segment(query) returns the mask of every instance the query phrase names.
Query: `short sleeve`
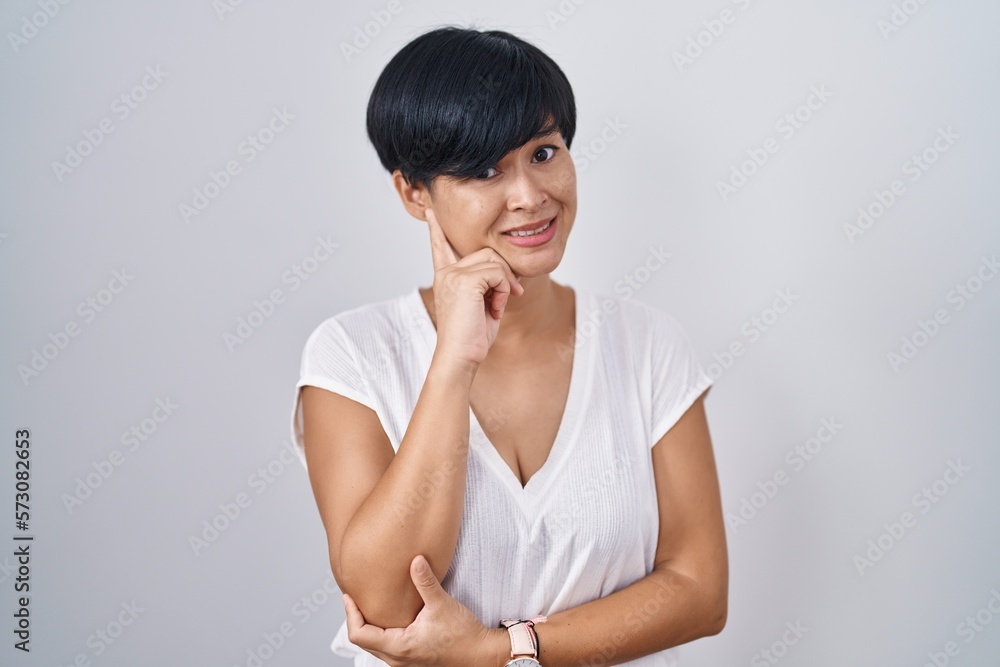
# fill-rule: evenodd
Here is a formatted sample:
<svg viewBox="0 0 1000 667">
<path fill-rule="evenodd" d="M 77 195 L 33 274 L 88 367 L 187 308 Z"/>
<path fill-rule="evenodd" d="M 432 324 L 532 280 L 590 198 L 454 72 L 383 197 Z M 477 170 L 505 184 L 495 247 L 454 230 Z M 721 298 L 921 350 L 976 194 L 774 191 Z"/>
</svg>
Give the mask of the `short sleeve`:
<svg viewBox="0 0 1000 667">
<path fill-rule="evenodd" d="M 651 306 L 647 311 L 649 317 L 650 353 L 647 359 L 651 366 L 648 373 L 651 380 L 651 435 L 650 448 L 656 445 L 660 440 L 691 406 L 713 383 L 699 361 L 695 349 L 685 331 L 673 316 Z"/>
<path fill-rule="evenodd" d="M 305 467 L 303 427 L 300 399 L 301 388 L 306 385 L 316 386 L 341 395 L 375 410 L 375 405 L 354 346 L 340 323 L 333 316 L 320 324 L 309 336 L 302 352 L 299 376 L 294 392 L 291 431 L 296 452 Z"/>
</svg>

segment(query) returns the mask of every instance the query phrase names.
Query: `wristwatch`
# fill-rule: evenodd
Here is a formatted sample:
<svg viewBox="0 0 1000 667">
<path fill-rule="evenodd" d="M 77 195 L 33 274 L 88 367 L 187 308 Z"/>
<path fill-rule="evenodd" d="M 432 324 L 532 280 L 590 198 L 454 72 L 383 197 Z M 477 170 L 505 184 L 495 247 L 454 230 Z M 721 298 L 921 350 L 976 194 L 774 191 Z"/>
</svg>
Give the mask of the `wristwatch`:
<svg viewBox="0 0 1000 667">
<path fill-rule="evenodd" d="M 542 667 L 538 659 L 538 643 L 534 628 L 535 620 L 505 619 L 500 622 L 500 627 L 505 627 L 508 631 L 511 641 L 511 659 L 502 667 Z"/>
</svg>

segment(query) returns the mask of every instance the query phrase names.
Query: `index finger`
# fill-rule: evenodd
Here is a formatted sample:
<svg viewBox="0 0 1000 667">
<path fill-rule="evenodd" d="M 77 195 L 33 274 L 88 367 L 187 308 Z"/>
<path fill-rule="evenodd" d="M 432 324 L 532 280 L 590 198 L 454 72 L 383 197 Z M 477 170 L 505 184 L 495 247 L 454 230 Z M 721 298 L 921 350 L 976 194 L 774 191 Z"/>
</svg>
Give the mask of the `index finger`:
<svg viewBox="0 0 1000 667">
<path fill-rule="evenodd" d="M 349 641 L 363 648 L 377 650 L 381 648 L 381 643 L 385 634 L 385 630 L 376 626 L 367 623 L 352 597 L 345 593 L 342 597 L 345 607 L 345 618 L 349 632 Z"/>
<path fill-rule="evenodd" d="M 430 233 L 432 257 L 435 271 L 455 263 L 459 260 L 458 254 L 451 245 L 437 221 L 432 210 L 428 207 L 425 211 Z"/>
</svg>

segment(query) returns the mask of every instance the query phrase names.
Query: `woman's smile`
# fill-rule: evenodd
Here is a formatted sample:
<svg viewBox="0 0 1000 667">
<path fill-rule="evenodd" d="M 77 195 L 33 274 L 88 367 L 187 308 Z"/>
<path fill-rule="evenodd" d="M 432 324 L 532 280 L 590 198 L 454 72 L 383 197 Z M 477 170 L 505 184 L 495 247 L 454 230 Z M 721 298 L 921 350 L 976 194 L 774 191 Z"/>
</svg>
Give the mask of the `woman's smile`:
<svg viewBox="0 0 1000 667">
<path fill-rule="evenodd" d="M 501 234 L 507 241 L 513 245 L 524 247 L 534 247 L 542 245 L 548 242 L 554 238 L 556 233 L 558 218 L 558 214 L 541 227 L 534 230 L 515 232 L 505 232 Z"/>
</svg>

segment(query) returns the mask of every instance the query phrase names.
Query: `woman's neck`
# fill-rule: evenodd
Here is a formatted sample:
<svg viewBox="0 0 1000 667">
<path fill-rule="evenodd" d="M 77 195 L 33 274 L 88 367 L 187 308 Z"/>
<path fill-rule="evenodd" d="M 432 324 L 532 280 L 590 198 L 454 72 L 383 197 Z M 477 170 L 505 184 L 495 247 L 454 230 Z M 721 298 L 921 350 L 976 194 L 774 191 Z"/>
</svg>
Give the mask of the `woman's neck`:
<svg viewBox="0 0 1000 667">
<path fill-rule="evenodd" d="M 552 326 L 562 321 L 567 308 L 571 308 L 573 294 L 570 289 L 552 281 L 549 273 L 532 278 L 520 278 L 524 291 L 522 295 L 509 297 L 494 346 L 498 346 L 502 349 L 525 344 L 551 332 Z"/>
<path fill-rule="evenodd" d="M 516 351 L 520 347 L 543 338 L 555 337 L 561 340 L 573 332 L 552 332 L 553 327 L 564 321 L 573 322 L 574 292 L 568 287 L 555 283 L 548 274 L 531 278 L 520 278 L 525 294 L 509 296 L 493 348 L 497 353 L 503 350 Z M 437 320 L 434 304 L 433 290 L 421 288 L 420 290 L 436 330 Z"/>
</svg>

